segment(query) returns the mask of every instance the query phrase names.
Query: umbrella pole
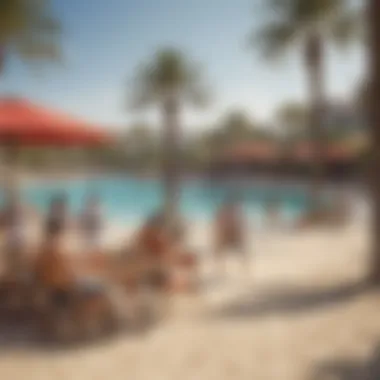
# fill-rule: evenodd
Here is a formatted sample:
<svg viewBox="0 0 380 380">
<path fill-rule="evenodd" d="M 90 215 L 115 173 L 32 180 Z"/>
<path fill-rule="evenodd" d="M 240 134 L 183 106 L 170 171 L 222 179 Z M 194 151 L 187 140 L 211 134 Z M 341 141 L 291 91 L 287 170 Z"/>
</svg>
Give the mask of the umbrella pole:
<svg viewBox="0 0 380 380">
<path fill-rule="evenodd" d="M 87 159 L 87 168 L 88 175 L 90 175 L 90 177 L 88 178 L 87 185 L 85 191 L 85 196 L 88 197 L 95 192 L 95 185 L 93 184 L 92 177 L 92 173 L 90 174 L 90 170 L 92 158 L 91 152 L 92 154 L 92 150 L 89 148 L 86 153 L 85 155 Z"/>
<path fill-rule="evenodd" d="M 13 196 L 17 194 L 19 190 L 18 181 L 17 174 L 18 176 L 17 160 L 19 151 L 18 147 L 16 143 L 11 142 L 6 145 L 5 154 L 6 171 L 5 182 L 5 197 L 8 202 Z"/>
</svg>

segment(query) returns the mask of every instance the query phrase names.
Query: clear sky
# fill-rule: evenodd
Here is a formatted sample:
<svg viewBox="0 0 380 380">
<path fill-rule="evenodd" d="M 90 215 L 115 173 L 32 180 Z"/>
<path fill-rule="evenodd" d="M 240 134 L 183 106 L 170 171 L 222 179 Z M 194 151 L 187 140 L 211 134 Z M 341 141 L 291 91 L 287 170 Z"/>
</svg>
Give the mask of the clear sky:
<svg viewBox="0 0 380 380">
<path fill-rule="evenodd" d="M 304 98 L 306 81 L 297 51 L 280 65 L 271 65 L 261 60 L 254 51 L 249 51 L 246 46 L 247 32 L 260 21 L 254 10 L 254 0 L 54 0 L 54 8 L 63 25 L 63 48 L 65 55 L 65 63 L 58 67 L 46 67 L 38 74 L 10 56 L 0 82 L 0 93 L 22 96 L 104 125 L 122 127 L 135 120 L 140 120 L 143 115 L 133 115 L 124 106 L 128 82 L 139 62 L 148 58 L 161 46 L 172 46 L 179 47 L 204 66 L 204 73 L 211 85 L 213 96 L 213 103 L 207 110 L 186 112 L 185 125 L 189 127 L 204 127 L 213 123 L 228 110 L 238 108 L 261 120 L 269 120 L 275 108 L 283 101 Z M 329 51 L 327 72 L 328 94 L 335 96 L 347 96 L 362 78 L 364 66 L 361 51 L 357 48 L 342 55 Z M 151 121 L 158 123 L 157 117 L 153 116 Z"/>
</svg>

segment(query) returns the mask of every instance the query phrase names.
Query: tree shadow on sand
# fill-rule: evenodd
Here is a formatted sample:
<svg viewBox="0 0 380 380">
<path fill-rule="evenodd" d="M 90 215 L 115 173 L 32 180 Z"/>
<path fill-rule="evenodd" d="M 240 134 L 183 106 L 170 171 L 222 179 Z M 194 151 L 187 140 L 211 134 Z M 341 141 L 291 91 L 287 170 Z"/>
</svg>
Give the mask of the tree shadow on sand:
<svg viewBox="0 0 380 380">
<path fill-rule="evenodd" d="M 309 312 L 315 309 L 327 308 L 339 304 L 347 302 L 366 291 L 372 290 L 366 281 L 356 281 L 337 285 L 333 287 L 312 287 L 306 288 L 299 286 L 278 286 L 277 288 L 257 294 L 254 291 L 247 295 L 239 299 L 221 307 L 211 313 L 211 317 L 224 318 L 237 318 L 264 317 L 273 314 L 287 314 Z"/>
<path fill-rule="evenodd" d="M 377 346 L 369 359 L 361 361 L 350 359 L 343 359 L 320 364 L 311 376 L 310 380 L 380 380 L 380 345 Z"/>
</svg>

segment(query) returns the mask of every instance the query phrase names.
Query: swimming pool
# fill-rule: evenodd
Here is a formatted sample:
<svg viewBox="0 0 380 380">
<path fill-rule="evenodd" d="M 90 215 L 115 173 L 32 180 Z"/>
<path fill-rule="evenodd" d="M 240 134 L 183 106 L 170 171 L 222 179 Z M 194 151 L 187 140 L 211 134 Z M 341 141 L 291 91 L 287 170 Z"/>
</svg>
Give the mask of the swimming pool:
<svg viewBox="0 0 380 380">
<path fill-rule="evenodd" d="M 105 177 L 87 180 L 77 180 L 36 183 L 31 184 L 21 190 L 23 198 L 41 210 L 45 211 L 52 197 L 59 192 L 67 194 L 71 210 L 77 213 L 81 208 L 85 195 L 89 190 L 93 191 L 101 197 L 106 216 L 111 219 L 124 222 L 133 221 L 140 221 L 159 209 L 163 196 L 161 182 L 156 179 L 143 179 L 131 177 L 121 178 L 109 178 Z M 274 200 L 279 203 L 283 217 L 292 219 L 304 211 L 308 203 L 307 190 L 305 185 L 287 184 L 289 185 L 255 181 L 213 182 L 201 179 L 183 180 L 180 205 L 182 213 L 189 220 L 206 220 L 210 218 L 221 203 L 232 193 L 237 194 L 248 217 L 259 222 L 262 218 L 265 205 L 270 201 Z"/>
</svg>

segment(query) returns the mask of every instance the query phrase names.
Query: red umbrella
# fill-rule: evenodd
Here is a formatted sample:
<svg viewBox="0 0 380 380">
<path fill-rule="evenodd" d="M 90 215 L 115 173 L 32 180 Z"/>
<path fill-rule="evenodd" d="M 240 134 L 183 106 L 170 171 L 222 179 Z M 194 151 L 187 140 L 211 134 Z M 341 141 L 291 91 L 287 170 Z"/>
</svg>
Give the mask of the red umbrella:
<svg viewBox="0 0 380 380">
<path fill-rule="evenodd" d="M 65 147 L 88 146 L 97 146 L 106 144 L 111 142 L 111 136 L 106 131 L 82 121 L 68 116 L 59 112 L 50 110 L 32 103 L 28 101 L 19 99 L 6 98 L 0 100 L 0 143 L 9 148 L 9 158 L 12 164 L 15 160 L 15 148 L 26 146 L 61 146 Z"/>
<path fill-rule="evenodd" d="M 20 146 L 38 145 L 69 146 L 91 146 L 109 143 L 111 140 L 110 136 L 104 130 L 56 111 L 53 111 L 40 106 L 35 105 L 28 101 L 19 99 L 12 99 L 8 98 L 0 100 L 0 142 Z"/>
</svg>

